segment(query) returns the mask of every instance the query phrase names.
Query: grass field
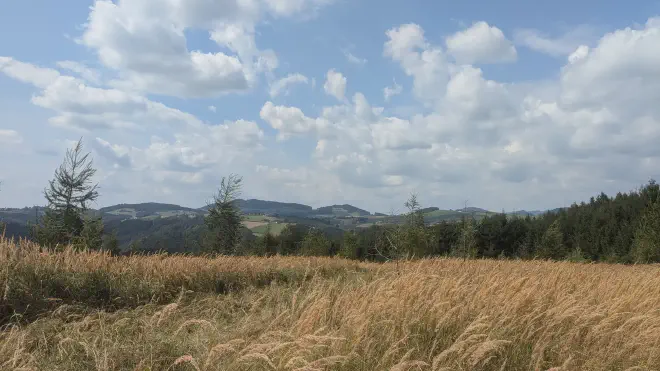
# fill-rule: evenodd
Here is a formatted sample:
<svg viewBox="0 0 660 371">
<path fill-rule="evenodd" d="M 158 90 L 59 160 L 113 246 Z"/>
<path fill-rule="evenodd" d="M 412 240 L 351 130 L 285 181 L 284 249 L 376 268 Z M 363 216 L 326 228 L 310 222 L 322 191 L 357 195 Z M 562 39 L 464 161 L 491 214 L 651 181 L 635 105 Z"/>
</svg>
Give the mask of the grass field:
<svg viewBox="0 0 660 371">
<path fill-rule="evenodd" d="M 276 218 L 268 216 L 262 215 L 243 215 L 242 218 L 244 221 L 261 222 L 267 222 L 275 220 Z"/>
<path fill-rule="evenodd" d="M 273 223 L 264 224 L 257 226 L 253 228 L 250 228 L 252 232 L 256 235 L 263 235 L 266 231 L 268 227 L 268 224 L 269 224 L 270 232 L 272 235 L 276 236 L 280 234 L 288 224 L 289 223 L 285 223 L 279 222 L 281 223 Z"/>
<path fill-rule="evenodd" d="M 632 266 L 538 262 L 438 259 L 383 264 L 361 263 L 335 258 L 276 257 L 271 258 L 150 256 L 146 257 L 111 257 L 98 253 L 44 252 L 30 243 L 15 245 L 3 240 L 0 244 L 1 321 L 5 324 L 0 334 L 0 370 L 450 370 L 659 370 L 660 362 L 660 269 L 656 266 Z"/>
</svg>

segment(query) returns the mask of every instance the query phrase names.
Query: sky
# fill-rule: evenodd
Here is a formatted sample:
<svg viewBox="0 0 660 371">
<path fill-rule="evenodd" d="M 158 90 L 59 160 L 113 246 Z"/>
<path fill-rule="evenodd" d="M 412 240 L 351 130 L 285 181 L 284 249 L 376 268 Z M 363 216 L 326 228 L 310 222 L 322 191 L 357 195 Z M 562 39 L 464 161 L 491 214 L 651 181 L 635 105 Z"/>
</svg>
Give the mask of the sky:
<svg viewBox="0 0 660 371">
<path fill-rule="evenodd" d="M 475 206 L 497 211 L 544 209 L 567 206 L 603 192 L 611 194 L 633 190 L 660 174 L 660 1 L 575 1 L 533 2 L 521 0 L 488 1 L 294 0 L 71 0 L 63 2 L 28 0 L 0 4 L 0 208 L 44 205 L 43 190 L 66 152 L 80 137 L 93 158 L 101 194 L 94 208 L 120 203 L 164 202 L 199 208 L 212 198 L 224 176 L 234 173 L 243 176 L 243 197 L 303 203 L 313 206 L 348 203 L 376 212 L 398 212 L 411 193 L 417 193 L 421 205 L 448 208 Z"/>
</svg>

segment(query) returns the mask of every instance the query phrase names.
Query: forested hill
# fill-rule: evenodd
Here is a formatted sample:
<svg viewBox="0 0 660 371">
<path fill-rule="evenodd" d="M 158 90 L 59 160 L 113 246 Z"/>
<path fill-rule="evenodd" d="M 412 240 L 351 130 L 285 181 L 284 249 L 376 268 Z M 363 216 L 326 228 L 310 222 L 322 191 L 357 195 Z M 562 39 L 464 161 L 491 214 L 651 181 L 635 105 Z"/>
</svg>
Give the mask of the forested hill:
<svg viewBox="0 0 660 371">
<path fill-rule="evenodd" d="M 319 215 L 356 216 L 365 216 L 372 215 L 368 211 L 346 204 L 341 205 L 336 205 L 321 207 L 315 210 L 315 213 Z"/>
</svg>

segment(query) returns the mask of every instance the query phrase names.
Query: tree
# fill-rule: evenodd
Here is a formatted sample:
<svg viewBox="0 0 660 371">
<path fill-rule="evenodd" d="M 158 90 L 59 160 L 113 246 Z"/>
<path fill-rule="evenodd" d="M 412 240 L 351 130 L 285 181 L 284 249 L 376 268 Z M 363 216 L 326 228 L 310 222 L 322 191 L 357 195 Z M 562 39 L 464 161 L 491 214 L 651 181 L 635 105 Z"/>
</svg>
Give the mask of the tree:
<svg viewBox="0 0 660 371">
<path fill-rule="evenodd" d="M 316 228 L 311 228 L 305 236 L 301 244 L 301 254 L 309 256 L 323 256 L 328 255 L 330 250 L 331 244 L 327 237 L 319 230 Z"/>
<path fill-rule="evenodd" d="M 453 255 L 464 258 L 464 259 L 471 258 L 475 258 L 478 252 L 477 237 L 477 231 L 473 217 L 467 217 L 463 219 L 462 224 L 460 235 L 458 243 L 454 248 Z"/>
<path fill-rule="evenodd" d="M 84 220 L 82 229 L 79 236 L 74 236 L 71 244 L 79 250 L 101 250 L 103 241 L 102 237 L 103 233 L 103 224 L 101 218 L 97 218 L 89 217 Z"/>
<path fill-rule="evenodd" d="M 142 238 L 138 238 L 138 239 L 133 240 L 129 243 L 128 250 L 131 255 L 141 254 L 141 253 L 145 251 L 143 249 Z"/>
<path fill-rule="evenodd" d="M 266 224 L 266 229 L 262 236 L 261 241 L 263 253 L 264 255 L 269 256 L 275 255 L 277 252 L 277 247 L 279 243 L 276 238 L 271 231 L 270 223 Z"/>
<path fill-rule="evenodd" d="M 357 234 L 353 231 L 349 231 L 344 233 L 342 242 L 340 250 L 338 255 L 345 258 L 352 259 L 357 259 L 361 258 L 360 248 Z"/>
<path fill-rule="evenodd" d="M 116 256 L 120 254 L 121 252 L 119 245 L 119 243 L 116 230 L 113 230 L 113 232 L 105 237 L 103 241 L 103 250 L 110 253 L 112 256 Z"/>
<path fill-rule="evenodd" d="M 538 258 L 563 259 L 566 255 L 565 247 L 563 239 L 562 231 L 561 233 L 559 218 L 550 225 L 543 235 L 540 241 L 540 245 L 538 249 Z"/>
<path fill-rule="evenodd" d="M 92 184 L 92 178 L 97 171 L 92 166 L 92 160 L 88 154 L 83 154 L 82 137 L 72 149 L 67 149 L 64 161 L 55 172 L 54 177 L 43 192 L 48 203 L 45 213 L 40 224 L 36 226 L 37 230 L 35 236 L 42 245 L 49 246 L 60 244 L 70 244 L 74 238 L 80 236 L 85 226 L 84 214 L 88 209 L 88 204 L 96 200 L 98 196 L 98 184 Z"/>
<path fill-rule="evenodd" d="M 241 213 L 236 202 L 237 198 L 240 194 L 242 178 L 236 175 L 232 174 L 227 177 L 223 177 L 221 183 L 219 191 L 214 197 L 214 202 L 210 205 L 209 212 L 205 219 L 205 223 L 212 234 L 209 249 L 214 252 L 224 254 L 234 254 L 237 246 L 241 239 Z"/>
<path fill-rule="evenodd" d="M 633 260 L 638 263 L 645 263 L 660 262 L 660 199 L 649 206 L 643 214 L 635 231 L 632 250 Z"/>
<path fill-rule="evenodd" d="M 420 207 L 420 204 L 417 199 L 417 194 L 412 193 L 409 198 L 404 204 L 408 211 L 406 216 L 408 225 L 414 227 L 425 227 L 424 217 L 423 213 Z"/>
</svg>

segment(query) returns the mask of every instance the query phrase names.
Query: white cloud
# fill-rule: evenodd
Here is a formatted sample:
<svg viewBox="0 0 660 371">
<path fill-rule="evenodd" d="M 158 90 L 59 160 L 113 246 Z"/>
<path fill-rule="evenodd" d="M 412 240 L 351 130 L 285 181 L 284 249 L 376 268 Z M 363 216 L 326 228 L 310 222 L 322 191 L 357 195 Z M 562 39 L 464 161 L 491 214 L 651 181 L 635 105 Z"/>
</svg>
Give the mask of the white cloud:
<svg viewBox="0 0 660 371">
<path fill-rule="evenodd" d="M 288 138 L 292 135 L 296 135 L 306 133 L 317 130 L 323 129 L 326 125 L 324 121 L 312 119 L 308 117 L 297 107 L 276 106 L 270 101 L 265 103 L 260 112 L 260 117 L 271 125 L 274 129 L 278 130 L 278 139 L 283 140 Z"/>
<path fill-rule="evenodd" d="M 246 91 L 256 84 L 260 73 L 270 74 L 278 65 L 278 58 L 273 50 L 259 50 L 255 40 L 255 27 L 265 14 L 285 17 L 314 12 L 331 1 L 324 0 L 268 0 L 263 2 L 239 0 L 214 1 L 204 0 L 181 1 L 177 0 L 142 0 L 138 2 L 122 0 L 117 2 L 106 0 L 96 0 L 92 8 L 80 42 L 95 51 L 104 66 L 118 73 L 119 78 L 111 82 L 114 86 L 141 92 L 161 94 L 183 97 L 210 97 L 229 93 Z M 186 34 L 187 29 L 200 29 L 209 31 L 210 39 L 233 54 L 188 50 Z"/>
<path fill-rule="evenodd" d="M 211 105 L 209 107 L 208 105 L 208 110 L 214 113 L 217 112 L 217 108 L 215 106 Z"/>
<path fill-rule="evenodd" d="M 0 144 L 5 145 L 11 145 L 20 144 L 24 141 L 22 137 L 17 131 L 13 130 L 4 129 L 0 129 Z"/>
<path fill-rule="evenodd" d="M 308 83 L 308 78 L 301 74 L 297 73 L 295 74 L 290 74 L 285 77 L 278 80 L 271 84 L 269 93 L 272 98 L 276 97 L 281 94 L 288 95 L 290 86 L 295 84 Z"/>
<path fill-rule="evenodd" d="M 227 92 L 246 90 L 249 84 L 243 64 L 236 56 L 230 56 L 223 53 L 206 53 L 187 50 L 184 29 L 190 25 L 185 21 L 202 21 L 201 15 L 189 15 L 193 19 L 187 19 L 185 14 L 178 15 L 171 12 L 175 9 L 174 1 L 148 5 L 149 1 L 138 3 L 123 1 L 116 3 L 108 1 L 96 1 L 92 8 L 81 42 L 97 52 L 100 62 L 107 67 L 119 71 L 121 79 L 114 82 L 114 86 L 141 91 L 185 97 L 212 96 Z"/>
<path fill-rule="evenodd" d="M 474 23 L 470 28 L 447 37 L 446 42 L 449 54 L 453 56 L 458 63 L 466 64 L 511 62 L 516 60 L 517 56 L 516 49 L 499 28 L 482 21 Z"/>
<path fill-rule="evenodd" d="M 427 104 L 432 105 L 444 94 L 442 87 L 446 85 L 448 78 L 448 66 L 441 48 L 434 46 L 427 42 L 424 36 L 424 32 L 420 26 L 415 24 L 406 24 L 386 31 L 388 39 L 384 46 L 384 55 L 399 63 L 405 74 L 413 78 L 413 91 L 416 97 Z"/>
<path fill-rule="evenodd" d="M 239 118 L 255 116 L 256 112 L 240 111 L 224 123 L 209 125 L 189 113 L 157 102 L 144 91 L 163 89 L 164 94 L 195 96 L 225 94 L 219 72 L 202 81 L 198 77 L 215 68 L 216 53 L 186 50 L 185 29 L 207 30 L 229 58 L 234 58 L 248 86 L 265 74 L 274 83 L 268 89 L 272 97 L 282 96 L 293 83 L 311 83 L 304 75 L 292 74 L 277 81 L 269 75 L 278 64 L 278 58 L 255 44 L 256 25 L 266 16 L 281 17 L 312 10 L 324 2 L 238 3 L 227 1 L 222 9 L 209 0 L 194 0 L 195 8 L 173 0 L 165 0 L 163 7 L 149 8 L 152 0 L 117 2 L 117 18 L 106 18 L 103 22 L 149 20 L 145 23 L 113 25 L 113 39 L 104 39 L 92 50 L 103 54 L 102 65 L 118 75 L 110 87 L 93 85 L 81 65 L 65 64 L 78 75 L 68 76 L 55 70 L 0 56 L 0 71 L 8 77 L 34 85 L 33 103 L 52 112 L 51 124 L 89 131 L 105 189 L 118 201 L 159 201 L 193 203 L 211 195 L 221 175 L 236 171 L 245 176 L 246 192 L 252 197 L 304 202 L 313 204 L 354 202 L 377 212 L 400 206 L 410 190 L 418 190 L 424 204 L 458 208 L 462 199 L 470 198 L 472 204 L 493 209 L 520 207 L 556 207 L 601 191 L 627 190 L 656 175 L 660 162 L 660 52 L 660 19 L 649 19 L 646 24 L 613 31 L 599 40 L 546 49 L 565 60 L 563 67 L 542 81 L 500 82 L 473 64 L 511 59 L 510 43 L 493 27 L 476 25 L 449 38 L 474 36 L 479 40 L 466 49 L 439 45 L 443 40 L 428 40 L 420 25 L 406 24 L 387 30 L 382 54 L 397 64 L 412 84 L 413 102 L 406 102 L 408 113 L 403 115 L 371 105 L 367 97 L 375 91 L 346 95 L 346 77 L 334 69 L 327 72 L 324 91 L 340 100 L 328 106 L 317 106 L 312 95 L 291 106 L 257 102 L 261 123 Z M 35 138 L 30 121 L 25 119 L 24 139 L 14 130 L 0 129 L 0 143 L 20 143 L 19 148 L 31 147 Z M 404 89 L 396 83 L 381 91 L 386 102 Z M 130 54 L 128 47 L 143 48 L 145 53 Z M 119 197 L 122 183 L 134 185 Z M 40 128 L 48 138 L 57 128 Z M 45 180 L 32 186 L 39 194 Z M 130 46 L 132 40 L 142 41 L 146 45 Z M 10 163 L 9 172 L 21 173 Z M 134 130 L 129 135 L 115 128 Z M 204 99 L 200 105 L 212 109 Z M 166 81 L 162 77 L 179 74 Z M 59 155 L 51 159 L 55 167 Z M 106 1 L 96 5 L 110 7 Z"/>
<path fill-rule="evenodd" d="M 500 205 L 524 206 L 544 194 L 558 202 L 571 202 L 604 189 L 602 184 L 616 184 L 624 190 L 653 176 L 652 164 L 660 164 L 660 151 L 655 143 L 660 142 L 660 111 L 655 103 L 660 99 L 660 54 L 650 46 L 660 43 L 660 27 L 651 19 L 643 28 L 618 30 L 603 37 L 595 48 L 581 47 L 576 49 L 561 72 L 561 78 L 547 84 L 506 84 L 485 78 L 482 70 L 471 65 L 455 66 L 441 62 L 442 51 L 425 40 L 420 26 L 404 25 L 389 31 L 384 53 L 400 63 L 402 68 L 417 84 L 417 93 L 423 92 L 422 76 L 430 76 L 445 83 L 435 87 L 443 93 L 434 95 L 434 111 L 425 115 L 414 115 L 408 120 L 386 115 L 369 105 L 364 95 L 357 93 L 351 103 L 324 108 L 318 118 L 306 116 L 296 107 L 281 108 L 291 114 L 272 127 L 283 132 L 295 132 L 315 138 L 314 163 L 304 171 L 315 171 L 326 180 L 330 179 L 357 193 L 369 188 L 373 194 L 402 197 L 405 189 L 415 188 L 425 195 L 449 200 L 465 195 L 484 207 L 496 208 Z M 483 192 L 495 192 L 501 200 L 477 196 Z M 423 58 L 424 52 L 430 52 L 438 58 Z M 418 94 L 419 102 L 425 102 L 429 97 Z M 430 185 L 442 183 L 439 192 Z M 322 130 L 318 130 L 317 122 L 323 122 Z M 290 122 L 299 123 L 294 130 Z"/>
<path fill-rule="evenodd" d="M 572 53 L 568 56 L 568 59 L 569 63 L 574 64 L 588 56 L 589 51 L 589 47 L 585 45 L 581 45 Z"/>
<path fill-rule="evenodd" d="M 58 67 L 71 71 L 77 74 L 82 78 L 87 81 L 93 84 L 100 84 L 100 74 L 95 70 L 88 67 L 81 63 L 67 60 L 68 61 L 63 61 L 57 62 Z"/>
<path fill-rule="evenodd" d="M 368 60 L 364 58 L 360 58 L 348 51 L 344 51 L 344 54 L 347 59 L 347 61 L 353 64 L 354 64 L 362 66 L 366 64 Z"/>
<path fill-rule="evenodd" d="M 589 26 L 579 26 L 565 32 L 561 35 L 556 37 L 552 37 L 536 29 L 519 29 L 514 31 L 514 40 L 516 44 L 521 45 L 536 51 L 556 57 L 566 56 L 574 52 L 580 46 L 586 43 L 590 43 L 596 39 L 594 28 Z"/>
<path fill-rule="evenodd" d="M 117 166 L 124 167 L 131 167 L 130 149 L 128 147 L 120 145 L 113 145 L 106 141 L 98 137 L 97 136 L 92 144 L 96 152 L 102 157 L 108 160 Z"/>
<path fill-rule="evenodd" d="M 310 12 L 312 15 L 321 8 L 333 2 L 335 0 L 264 0 L 270 10 L 276 15 L 281 16 L 290 16 L 301 13 Z"/>
<path fill-rule="evenodd" d="M 4 73 L 8 76 L 22 82 L 29 83 L 37 87 L 44 88 L 53 83 L 59 77 L 59 73 L 56 70 L 40 68 L 31 64 L 17 61 L 10 57 L 0 56 L 0 71 Z"/>
<path fill-rule="evenodd" d="M 387 103 L 389 101 L 392 96 L 398 95 L 402 93 L 402 86 L 394 82 L 394 85 L 391 87 L 386 87 L 383 89 L 384 99 Z"/>
<path fill-rule="evenodd" d="M 345 95 L 347 80 L 342 73 L 338 72 L 331 68 L 327 73 L 326 78 L 324 85 L 324 91 L 329 95 L 333 96 L 339 100 L 345 100 Z"/>
<path fill-rule="evenodd" d="M 56 126 L 83 129 L 115 128 L 136 129 L 148 124 L 201 125 L 200 121 L 191 115 L 150 100 L 140 95 L 118 89 L 107 89 L 87 86 L 84 81 L 70 76 L 61 75 L 55 70 L 36 66 L 6 57 L 2 57 L 0 61 L 3 65 L 2 71 L 12 78 L 32 84 L 36 87 L 41 89 L 40 94 L 32 96 L 32 101 L 35 105 L 55 111 L 57 115 L 51 118 L 50 123 Z"/>
</svg>

